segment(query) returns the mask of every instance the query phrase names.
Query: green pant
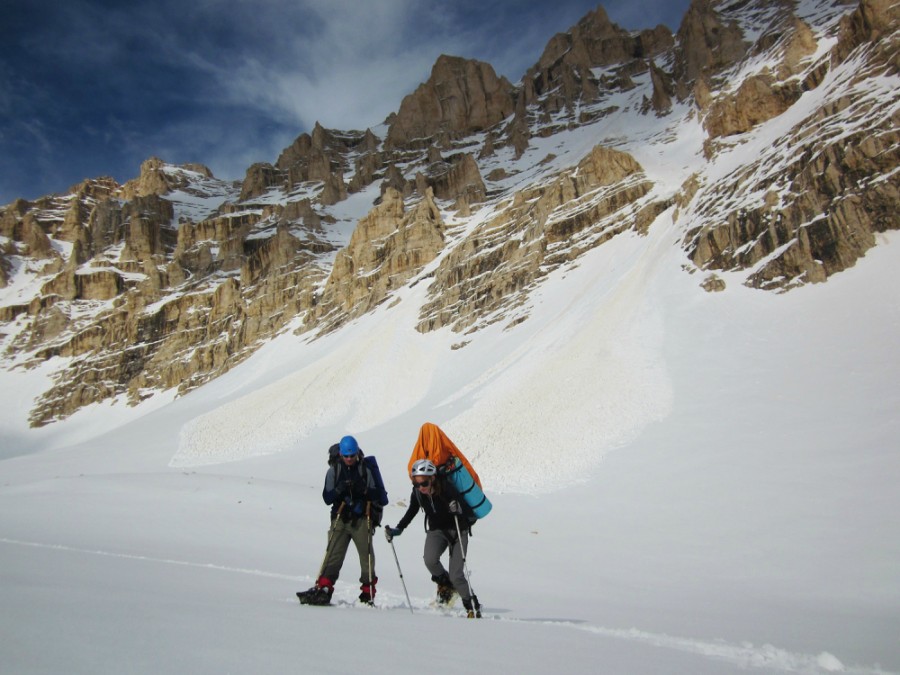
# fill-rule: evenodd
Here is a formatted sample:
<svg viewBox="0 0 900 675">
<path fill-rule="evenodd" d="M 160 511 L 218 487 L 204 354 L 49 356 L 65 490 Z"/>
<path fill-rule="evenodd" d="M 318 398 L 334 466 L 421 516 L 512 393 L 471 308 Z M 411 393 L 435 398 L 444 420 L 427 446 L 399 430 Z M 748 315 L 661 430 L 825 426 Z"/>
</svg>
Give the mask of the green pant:
<svg viewBox="0 0 900 675">
<path fill-rule="evenodd" d="M 371 545 L 372 538 L 366 518 L 361 517 L 345 521 L 340 518 L 334 520 L 329 531 L 330 548 L 328 549 L 322 575 L 327 578 L 333 583 L 337 580 L 351 539 L 356 547 L 359 558 L 361 572 L 360 583 L 369 584 L 378 577 L 375 573 L 375 560 L 374 551 Z"/>
</svg>

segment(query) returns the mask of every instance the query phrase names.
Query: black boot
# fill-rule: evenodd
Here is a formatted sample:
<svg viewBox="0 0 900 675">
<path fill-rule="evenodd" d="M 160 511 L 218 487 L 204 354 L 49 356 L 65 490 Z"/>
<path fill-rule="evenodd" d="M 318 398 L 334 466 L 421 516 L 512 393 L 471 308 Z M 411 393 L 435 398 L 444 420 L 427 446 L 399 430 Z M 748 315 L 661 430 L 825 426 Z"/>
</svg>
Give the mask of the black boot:
<svg viewBox="0 0 900 675">
<path fill-rule="evenodd" d="M 374 605 L 375 589 L 375 585 L 377 582 L 377 578 L 369 584 L 362 583 L 361 588 L 361 592 L 359 596 L 359 601 L 365 604 L 372 606 Z"/>
<path fill-rule="evenodd" d="M 317 585 L 305 591 L 297 592 L 296 594 L 301 604 L 316 605 L 322 606 L 329 605 L 334 590 L 332 586 L 319 586 Z"/>
<path fill-rule="evenodd" d="M 481 607 L 476 595 L 472 595 L 470 599 L 463 599 L 463 604 L 467 612 L 467 618 L 482 618 Z"/>
</svg>

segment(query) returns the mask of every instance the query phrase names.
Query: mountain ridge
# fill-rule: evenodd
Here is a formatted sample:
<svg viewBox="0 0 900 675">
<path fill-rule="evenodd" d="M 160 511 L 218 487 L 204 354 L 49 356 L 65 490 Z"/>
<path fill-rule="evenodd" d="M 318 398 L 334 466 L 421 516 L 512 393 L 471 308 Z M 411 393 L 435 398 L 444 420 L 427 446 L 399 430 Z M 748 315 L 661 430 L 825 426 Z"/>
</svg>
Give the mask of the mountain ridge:
<svg viewBox="0 0 900 675">
<path fill-rule="evenodd" d="M 276 334 L 293 329 L 306 339 L 335 329 L 388 301 L 405 283 L 429 283 L 417 330 L 424 332 L 447 327 L 464 335 L 501 320 L 510 331 L 527 318 L 523 301 L 544 275 L 624 231 L 645 232 L 659 215 L 674 207 L 688 272 L 703 272 L 702 285 L 712 291 L 726 288 L 717 271 L 741 271 L 751 287 L 782 292 L 803 283 L 820 282 L 854 264 L 875 242 L 874 233 L 896 228 L 897 115 L 891 84 L 897 80 L 897 10 L 884 0 L 842 4 L 694 1 L 674 37 L 665 27 L 630 33 L 612 24 L 600 6 L 567 32 L 553 37 L 518 87 L 497 76 L 488 64 L 444 55 L 437 60 L 427 81 L 406 97 L 382 127 L 360 131 L 328 130 L 319 124 L 284 149 L 274 164 L 253 164 L 240 184 L 217 180 L 203 165 L 171 166 L 155 157 L 143 163 L 140 176 L 122 186 L 107 178 L 85 181 L 65 195 L 12 203 L 0 211 L 0 311 L 3 369 L 58 363 L 52 384 L 30 411 L 33 427 L 63 419 L 87 404 L 123 397 L 134 405 L 167 389 L 185 393 L 231 368 Z M 693 166 L 666 166 L 665 154 L 679 143 Z M 775 144 L 767 125 L 785 128 Z"/>
</svg>

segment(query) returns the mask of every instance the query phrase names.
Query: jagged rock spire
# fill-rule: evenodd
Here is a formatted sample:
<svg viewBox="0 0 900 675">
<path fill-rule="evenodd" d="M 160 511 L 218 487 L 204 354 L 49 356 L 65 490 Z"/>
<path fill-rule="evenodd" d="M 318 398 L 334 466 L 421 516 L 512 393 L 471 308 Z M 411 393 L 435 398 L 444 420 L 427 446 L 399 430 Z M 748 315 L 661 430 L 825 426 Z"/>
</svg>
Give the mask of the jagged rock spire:
<svg viewBox="0 0 900 675">
<path fill-rule="evenodd" d="M 419 139 L 451 139 L 488 129 L 512 114 L 515 100 L 513 86 L 503 77 L 498 77 L 492 66 L 486 63 L 442 54 L 433 66 L 429 79 L 404 99 L 390 126 L 386 140 L 387 148 L 407 146 Z"/>
</svg>

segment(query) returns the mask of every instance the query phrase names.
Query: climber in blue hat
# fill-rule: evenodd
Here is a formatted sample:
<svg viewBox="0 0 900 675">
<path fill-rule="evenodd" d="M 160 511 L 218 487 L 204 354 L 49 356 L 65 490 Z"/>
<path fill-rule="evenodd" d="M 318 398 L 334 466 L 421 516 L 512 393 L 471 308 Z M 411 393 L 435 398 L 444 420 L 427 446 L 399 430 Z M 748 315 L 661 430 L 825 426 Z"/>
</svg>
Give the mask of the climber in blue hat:
<svg viewBox="0 0 900 675">
<path fill-rule="evenodd" d="M 329 605 L 350 541 L 356 546 L 361 568 L 359 601 L 366 604 L 373 604 L 377 579 L 374 570 L 375 559 L 372 544 L 372 532 L 380 525 L 384 506 L 388 503 L 387 494 L 374 456 L 365 457 L 354 436 L 347 435 L 329 448 L 329 465 L 323 491 L 323 501 L 331 506 L 331 523 L 325 557 L 314 586 L 308 590 L 296 593 L 302 604 Z"/>
</svg>

